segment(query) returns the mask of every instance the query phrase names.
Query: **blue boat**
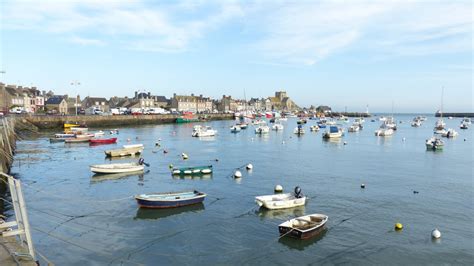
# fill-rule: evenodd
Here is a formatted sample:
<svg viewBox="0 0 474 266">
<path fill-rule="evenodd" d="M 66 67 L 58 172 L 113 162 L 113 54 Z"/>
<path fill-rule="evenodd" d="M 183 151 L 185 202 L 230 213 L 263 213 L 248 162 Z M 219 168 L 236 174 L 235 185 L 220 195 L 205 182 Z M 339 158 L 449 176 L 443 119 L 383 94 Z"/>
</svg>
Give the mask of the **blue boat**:
<svg viewBox="0 0 474 266">
<path fill-rule="evenodd" d="M 185 191 L 181 192 L 170 192 L 162 193 L 146 194 L 142 194 L 135 196 L 138 204 L 141 208 L 173 208 L 195 204 L 202 203 L 207 195 L 204 193 L 197 191 Z"/>
</svg>

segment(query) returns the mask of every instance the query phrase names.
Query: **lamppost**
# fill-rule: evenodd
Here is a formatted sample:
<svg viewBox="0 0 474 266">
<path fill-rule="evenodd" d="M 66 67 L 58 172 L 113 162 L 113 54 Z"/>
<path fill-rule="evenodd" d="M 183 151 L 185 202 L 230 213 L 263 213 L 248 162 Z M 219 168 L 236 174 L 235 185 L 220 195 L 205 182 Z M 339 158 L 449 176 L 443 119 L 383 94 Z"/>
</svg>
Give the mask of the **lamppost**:
<svg viewBox="0 0 474 266">
<path fill-rule="evenodd" d="M 76 87 L 74 88 L 76 89 L 72 89 L 76 92 L 75 101 L 75 114 L 77 117 L 78 113 L 77 108 L 78 106 L 77 97 L 78 99 L 77 94 L 77 85 L 78 87 L 81 83 L 80 82 L 76 80 L 76 81 L 71 82 L 71 86 L 73 86 L 73 88 Z"/>
</svg>

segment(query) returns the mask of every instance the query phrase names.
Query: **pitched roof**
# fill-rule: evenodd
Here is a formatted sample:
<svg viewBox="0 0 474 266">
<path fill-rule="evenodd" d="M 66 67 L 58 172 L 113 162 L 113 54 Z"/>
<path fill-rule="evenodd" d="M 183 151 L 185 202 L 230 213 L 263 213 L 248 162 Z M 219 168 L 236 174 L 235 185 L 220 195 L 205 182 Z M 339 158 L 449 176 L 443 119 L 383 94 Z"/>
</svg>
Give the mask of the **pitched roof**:
<svg viewBox="0 0 474 266">
<path fill-rule="evenodd" d="M 64 97 L 62 96 L 54 96 L 50 98 L 44 103 L 47 104 L 60 104 L 64 99 Z"/>
</svg>

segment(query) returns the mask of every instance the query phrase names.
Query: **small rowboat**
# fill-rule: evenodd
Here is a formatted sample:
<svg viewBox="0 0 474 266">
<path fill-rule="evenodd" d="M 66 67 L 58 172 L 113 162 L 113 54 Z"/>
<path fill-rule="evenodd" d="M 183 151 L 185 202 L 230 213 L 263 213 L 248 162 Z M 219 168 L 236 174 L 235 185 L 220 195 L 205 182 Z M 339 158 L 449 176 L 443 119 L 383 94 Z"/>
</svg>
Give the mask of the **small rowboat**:
<svg viewBox="0 0 474 266">
<path fill-rule="evenodd" d="M 116 143 L 117 139 L 118 138 L 110 138 L 108 139 L 90 139 L 90 144 L 111 144 Z"/>
<path fill-rule="evenodd" d="M 204 174 L 208 174 L 212 173 L 212 168 L 213 168 L 212 164 L 207 166 L 188 167 L 182 168 L 175 168 L 172 170 L 172 174 L 175 175 L 193 175 Z"/>
<path fill-rule="evenodd" d="M 95 173 L 100 174 L 107 174 L 126 173 L 142 171 L 143 171 L 145 166 L 139 163 L 118 163 L 116 164 L 110 164 L 92 165 L 90 166 L 90 170 Z"/>
<path fill-rule="evenodd" d="M 204 193 L 196 191 L 186 191 L 182 192 L 172 192 L 164 193 L 144 194 L 136 195 L 135 198 L 138 204 L 141 208 L 173 208 L 177 207 L 190 205 L 195 204 L 202 203 L 207 195 Z"/>
<path fill-rule="evenodd" d="M 125 146 L 134 146 L 132 145 L 124 145 L 124 148 L 122 149 L 106 150 L 105 152 L 106 156 L 111 157 L 116 157 L 131 156 L 135 155 L 140 154 L 143 152 L 143 145 L 136 147 L 125 148 Z"/>
<path fill-rule="evenodd" d="M 143 144 L 130 144 L 128 145 L 123 145 L 124 150 L 125 149 L 134 148 L 142 148 L 143 150 L 144 146 Z"/>
<path fill-rule="evenodd" d="M 280 236 L 288 236 L 299 239 L 307 239 L 315 236 L 320 233 L 323 229 L 325 225 L 328 220 L 328 216 L 323 214 L 311 214 L 309 215 L 303 216 L 295 218 L 280 224 L 278 227 L 279 229 Z"/>
<path fill-rule="evenodd" d="M 276 194 L 272 195 L 259 196 L 255 198 L 256 203 L 261 207 L 269 209 L 280 209 L 291 208 L 305 205 L 306 201 L 306 196 L 302 195 L 300 187 L 295 187 L 295 193 Z"/>
<path fill-rule="evenodd" d="M 86 136 L 80 136 L 82 137 L 70 138 L 65 139 L 65 143 L 81 143 L 88 142 L 90 141 L 90 137 Z"/>
</svg>

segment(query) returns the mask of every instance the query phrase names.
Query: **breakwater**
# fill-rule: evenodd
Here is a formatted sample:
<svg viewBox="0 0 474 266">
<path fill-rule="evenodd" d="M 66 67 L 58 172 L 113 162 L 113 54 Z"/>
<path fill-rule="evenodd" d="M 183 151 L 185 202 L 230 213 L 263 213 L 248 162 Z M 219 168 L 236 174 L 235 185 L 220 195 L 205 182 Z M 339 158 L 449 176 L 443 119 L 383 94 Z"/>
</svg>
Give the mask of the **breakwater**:
<svg viewBox="0 0 474 266">
<path fill-rule="evenodd" d="M 446 117 L 474 117 L 474 113 L 443 113 L 443 116 Z M 441 115 L 438 111 L 436 114 L 435 112 L 435 117 L 440 117 Z"/>
<path fill-rule="evenodd" d="M 31 124 L 31 125 L 40 129 L 53 129 L 62 128 L 64 123 L 75 123 L 84 124 L 91 128 L 98 127 L 131 126 L 151 124 L 159 124 L 174 123 L 179 116 L 180 115 L 125 115 L 109 116 L 91 115 L 69 116 L 45 116 L 47 115 L 24 116 L 18 117 L 22 122 Z M 206 114 L 204 115 L 199 115 L 198 118 L 203 121 L 216 120 L 224 120 L 233 119 L 234 115 L 232 114 Z"/>
<path fill-rule="evenodd" d="M 332 112 L 331 114 L 333 117 L 338 116 L 345 115 L 343 116 L 350 117 L 370 117 L 371 115 L 372 114 L 357 112 Z"/>
</svg>

